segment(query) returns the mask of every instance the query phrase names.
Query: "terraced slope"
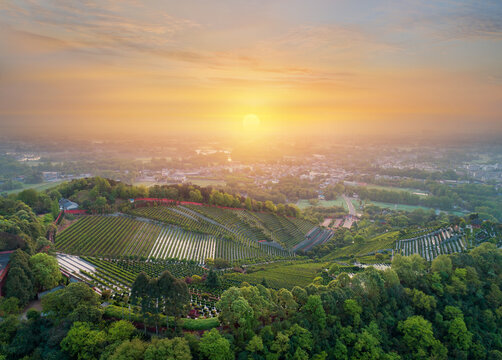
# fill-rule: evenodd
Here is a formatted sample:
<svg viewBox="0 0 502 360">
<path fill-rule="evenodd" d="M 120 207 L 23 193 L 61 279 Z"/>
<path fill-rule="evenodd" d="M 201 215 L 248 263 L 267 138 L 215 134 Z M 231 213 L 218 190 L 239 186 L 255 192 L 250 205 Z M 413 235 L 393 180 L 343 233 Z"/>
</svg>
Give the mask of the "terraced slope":
<svg viewBox="0 0 502 360">
<path fill-rule="evenodd" d="M 204 263 L 207 258 L 222 258 L 232 261 L 243 259 L 269 258 L 279 256 L 293 256 L 290 252 L 260 242 L 251 242 L 247 245 L 219 236 L 215 236 L 197 232 L 188 231 L 179 227 L 147 220 L 140 220 L 125 216 L 87 216 L 78 221 L 56 237 L 56 246 L 59 251 L 69 254 L 111 257 L 129 257 L 159 259 L 184 259 Z"/>
<path fill-rule="evenodd" d="M 431 261 L 438 256 L 442 254 L 448 254 L 457 252 L 461 252 L 467 249 L 467 242 L 463 233 L 456 231 L 453 228 L 449 227 L 447 228 L 442 228 L 432 232 L 424 234 L 411 238 L 397 241 L 395 249 L 399 252 L 406 256 L 414 254 L 418 254 L 427 260 Z"/>
</svg>

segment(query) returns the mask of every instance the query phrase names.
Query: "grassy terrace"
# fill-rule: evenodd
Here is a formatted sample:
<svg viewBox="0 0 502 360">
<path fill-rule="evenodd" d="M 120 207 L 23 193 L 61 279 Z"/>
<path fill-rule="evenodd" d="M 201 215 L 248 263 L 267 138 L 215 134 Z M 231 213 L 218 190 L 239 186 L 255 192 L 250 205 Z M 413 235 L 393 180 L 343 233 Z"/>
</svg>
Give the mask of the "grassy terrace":
<svg viewBox="0 0 502 360">
<path fill-rule="evenodd" d="M 243 274 L 239 273 L 232 273 L 223 275 L 226 279 L 242 282 L 247 282 L 251 284 L 260 284 L 264 278 L 269 286 L 276 289 L 285 288 L 290 289 L 295 286 L 306 286 L 311 283 L 318 273 L 328 266 L 328 263 L 312 263 L 314 262 L 296 264 L 287 262 L 289 263 L 276 263 L 252 266 L 248 268 L 248 273 Z"/>
<path fill-rule="evenodd" d="M 337 199 L 333 200 L 319 200 L 318 205 L 315 206 L 331 207 L 336 206 L 343 207 L 348 210 L 347 206 L 343 198 L 339 197 Z M 312 206 L 309 202 L 309 200 L 304 199 L 300 200 L 295 204 L 301 209 L 304 209 L 308 207 Z"/>
<path fill-rule="evenodd" d="M 393 248 L 395 242 L 399 236 L 399 231 L 395 231 L 382 234 L 377 236 L 371 239 L 367 240 L 362 244 L 353 244 L 337 249 L 322 259 L 326 260 L 330 260 L 340 258 L 347 258 L 353 255 L 362 255 L 382 249 L 388 249 Z"/>
</svg>

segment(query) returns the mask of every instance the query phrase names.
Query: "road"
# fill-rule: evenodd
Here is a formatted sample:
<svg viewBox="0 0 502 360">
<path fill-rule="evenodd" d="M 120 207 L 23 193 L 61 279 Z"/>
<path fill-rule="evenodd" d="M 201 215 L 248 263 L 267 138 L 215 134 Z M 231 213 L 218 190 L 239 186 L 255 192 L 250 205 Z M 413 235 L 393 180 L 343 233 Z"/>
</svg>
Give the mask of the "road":
<svg viewBox="0 0 502 360">
<path fill-rule="evenodd" d="M 356 219 L 356 212 L 354 207 L 351 201 L 346 195 L 342 195 L 343 198 L 347 205 L 349 212 L 349 216 L 346 217 L 344 222 L 343 227 L 348 228 L 350 229 L 354 221 L 355 223 Z"/>
<path fill-rule="evenodd" d="M 342 195 L 343 198 L 347 205 L 349 212 L 350 215 L 355 216 L 356 216 L 356 212 L 354 207 L 351 201 L 346 195 Z"/>
</svg>

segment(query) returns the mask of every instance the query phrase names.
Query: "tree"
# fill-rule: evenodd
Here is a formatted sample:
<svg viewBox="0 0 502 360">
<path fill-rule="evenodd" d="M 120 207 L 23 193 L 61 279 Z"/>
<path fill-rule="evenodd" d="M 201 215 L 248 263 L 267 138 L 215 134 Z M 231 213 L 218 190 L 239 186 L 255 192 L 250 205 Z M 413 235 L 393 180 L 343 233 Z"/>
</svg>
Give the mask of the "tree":
<svg viewBox="0 0 502 360">
<path fill-rule="evenodd" d="M 433 310 L 436 306 L 436 300 L 433 296 L 427 295 L 423 292 L 419 290 L 415 289 L 410 289 L 406 288 L 405 290 L 406 294 L 410 297 L 415 308 L 427 311 Z"/>
<path fill-rule="evenodd" d="M 362 333 L 358 334 L 356 343 L 354 345 L 354 353 L 351 359 L 364 360 L 370 360 L 374 359 L 376 360 L 381 359 L 385 359 L 383 351 L 380 346 L 380 341 L 367 330 L 366 329 L 362 331 Z"/>
<path fill-rule="evenodd" d="M 137 338 L 125 341 L 116 348 L 114 352 L 110 357 L 109 360 L 142 360 L 147 346 L 144 342 Z"/>
<path fill-rule="evenodd" d="M 218 305 L 220 309 L 220 316 L 219 318 L 221 323 L 230 326 L 231 328 L 241 341 L 252 336 L 252 331 L 255 325 L 255 313 L 249 302 L 242 295 L 241 290 L 235 287 L 231 287 L 222 294 Z"/>
<path fill-rule="evenodd" d="M 128 321 L 124 320 L 113 322 L 108 330 L 108 334 L 107 338 L 110 343 L 118 342 L 122 342 L 130 339 L 136 330 L 133 324 Z"/>
<path fill-rule="evenodd" d="M 20 306 L 24 307 L 33 296 L 34 294 L 34 282 L 35 282 L 33 273 L 29 264 L 29 258 L 28 254 L 20 249 L 18 249 L 11 255 L 10 262 L 10 268 L 5 285 L 6 297 L 15 297 L 20 301 Z"/>
<path fill-rule="evenodd" d="M 170 359 L 173 360 L 191 360 L 192 358 L 191 351 L 188 342 L 184 338 L 176 337 L 172 339 L 161 339 L 163 340 L 154 339 L 150 345 L 149 345 L 144 354 L 144 360 Z"/>
<path fill-rule="evenodd" d="M 158 284 L 161 296 L 160 301 L 163 310 L 169 315 L 177 317 L 184 315 L 186 311 L 186 307 L 190 301 L 190 297 L 187 285 L 183 280 L 175 278 L 169 271 L 164 271 L 160 276 L 158 280 Z"/>
<path fill-rule="evenodd" d="M 393 258 L 392 265 L 392 269 L 395 270 L 398 275 L 401 282 L 409 287 L 417 285 L 418 282 L 423 279 L 423 275 L 425 274 L 426 264 L 425 260 L 417 254 L 410 256 L 402 256 L 398 254 Z"/>
<path fill-rule="evenodd" d="M 303 305 L 307 302 L 308 298 L 308 294 L 307 294 L 306 290 L 298 286 L 294 286 L 291 292 L 294 297 L 295 300 L 298 304 Z"/>
<path fill-rule="evenodd" d="M 263 342 L 261 337 L 257 335 L 254 335 L 250 341 L 249 341 L 247 347 L 246 345 L 246 350 L 253 353 L 260 352 L 264 350 L 264 347 Z"/>
<path fill-rule="evenodd" d="M 277 212 L 277 208 L 272 201 L 268 200 L 266 201 L 265 202 L 265 208 L 269 211 L 274 213 Z"/>
<path fill-rule="evenodd" d="M 0 316 L 3 317 L 7 315 L 17 314 L 20 310 L 19 305 L 19 301 L 20 300 L 15 297 L 6 298 L 4 297 L 0 297 Z"/>
<path fill-rule="evenodd" d="M 304 313 L 306 317 L 310 322 L 312 328 L 316 328 L 318 327 L 322 329 L 326 327 L 326 314 L 324 309 L 322 305 L 322 301 L 319 295 L 310 295 L 306 303 L 302 308 L 302 313 Z"/>
<path fill-rule="evenodd" d="M 47 313 L 49 317 L 58 320 L 70 319 L 74 321 L 81 320 L 92 322 L 96 322 L 100 320 L 103 312 L 99 306 L 99 297 L 88 285 L 79 282 L 70 284 L 65 288 L 46 295 L 42 300 L 42 306 L 44 313 Z"/>
<path fill-rule="evenodd" d="M 215 268 L 220 269 L 224 268 L 228 268 L 230 265 L 230 263 L 226 260 L 222 258 L 215 258 L 214 260 L 214 264 Z"/>
<path fill-rule="evenodd" d="M 252 210 L 252 202 L 251 198 L 247 197 L 245 201 L 245 206 L 247 210 Z"/>
<path fill-rule="evenodd" d="M 189 200 L 193 202 L 201 203 L 203 201 L 203 197 L 199 189 L 196 189 L 189 192 Z"/>
<path fill-rule="evenodd" d="M 90 324 L 85 322 L 75 322 L 66 336 L 61 343 L 61 348 L 71 356 L 80 360 L 95 360 L 103 350 L 106 339 L 106 334 L 102 331 L 92 329 Z"/>
<path fill-rule="evenodd" d="M 36 190 L 32 189 L 27 189 L 22 191 L 18 194 L 17 198 L 22 201 L 29 206 L 33 208 L 37 203 L 38 201 L 38 194 Z"/>
<path fill-rule="evenodd" d="M 13 297 L 18 299 L 20 303 L 23 307 L 27 304 L 32 297 L 33 284 L 20 267 L 14 267 L 9 271 L 5 287 L 6 296 L 10 298 Z"/>
<path fill-rule="evenodd" d="M 339 264 L 335 263 L 334 263 L 330 266 L 329 271 L 329 275 L 333 276 L 337 274 L 340 270 L 341 268 Z"/>
<path fill-rule="evenodd" d="M 140 272 L 137 276 L 131 288 L 131 295 L 130 300 L 133 305 L 140 305 L 143 318 L 145 332 L 146 334 L 146 321 L 145 317 L 149 309 L 149 303 L 150 299 L 148 290 L 148 286 L 150 282 L 150 278 L 148 276 L 145 272 Z"/>
<path fill-rule="evenodd" d="M 463 350 L 467 350 L 471 347 L 472 334 L 467 329 L 467 327 L 462 317 L 457 317 L 448 323 L 448 335 L 449 343 L 453 348 L 457 348 Z"/>
<path fill-rule="evenodd" d="M 288 317 L 292 314 L 297 311 L 298 307 L 298 303 L 295 300 L 293 295 L 289 290 L 285 289 L 280 289 L 277 293 L 277 300 L 278 304 L 284 312 L 284 316 Z"/>
<path fill-rule="evenodd" d="M 204 358 L 210 360 L 230 360 L 233 358 L 233 354 L 231 350 L 229 341 L 221 336 L 217 329 L 213 329 L 210 331 L 205 332 L 201 339 L 200 344 L 200 351 Z"/>
<path fill-rule="evenodd" d="M 106 209 L 107 205 L 107 201 L 105 197 L 101 196 L 97 197 L 94 203 L 93 208 L 98 211 L 102 213 L 104 213 Z"/>
<path fill-rule="evenodd" d="M 443 277 L 448 277 L 451 275 L 452 271 L 452 262 L 449 256 L 447 255 L 440 255 L 434 259 L 431 264 L 431 271 L 440 273 Z"/>
<path fill-rule="evenodd" d="M 362 307 L 358 304 L 356 300 L 352 299 L 346 299 L 344 303 L 344 309 L 347 314 L 352 318 L 353 326 L 358 327 L 360 323 L 360 316 L 362 312 Z"/>
<path fill-rule="evenodd" d="M 222 284 L 218 275 L 215 271 L 211 269 L 209 272 L 205 281 L 205 283 L 208 287 L 213 288 L 217 288 Z"/>
<path fill-rule="evenodd" d="M 435 354 L 436 358 L 441 359 L 446 359 L 446 350 L 439 341 L 434 338 L 432 327 L 431 323 L 423 318 L 422 316 L 412 316 L 404 321 L 399 323 L 398 328 L 403 334 L 403 343 L 406 347 L 406 349 L 412 359 L 421 359 L 429 357 L 431 354 Z"/>
<path fill-rule="evenodd" d="M 354 242 L 357 244 L 361 244 L 364 243 L 364 239 L 365 241 L 364 237 L 358 234 L 358 236 L 357 234 L 354 238 Z"/>
<path fill-rule="evenodd" d="M 62 278 L 59 268 L 58 263 L 55 257 L 48 255 L 44 253 L 39 253 L 30 257 L 30 265 L 32 269 L 36 284 L 39 288 L 46 289 L 51 289 L 56 286 Z"/>
</svg>

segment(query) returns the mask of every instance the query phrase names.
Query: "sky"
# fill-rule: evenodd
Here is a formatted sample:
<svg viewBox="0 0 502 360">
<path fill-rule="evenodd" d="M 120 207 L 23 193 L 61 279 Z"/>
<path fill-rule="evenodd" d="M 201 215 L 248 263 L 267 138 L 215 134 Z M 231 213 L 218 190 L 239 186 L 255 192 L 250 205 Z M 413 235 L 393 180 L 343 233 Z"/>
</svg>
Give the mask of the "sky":
<svg viewBox="0 0 502 360">
<path fill-rule="evenodd" d="M 0 5 L 0 128 L 5 132 L 122 132 L 156 134 L 175 132 L 229 134 L 238 137 L 278 134 L 376 134 L 481 133 L 502 134 L 502 4 L 501 0 L 465 1 L 364 1 L 314 0 L 151 1 L 129 0 L 72 1 L 1 0 Z"/>
</svg>

